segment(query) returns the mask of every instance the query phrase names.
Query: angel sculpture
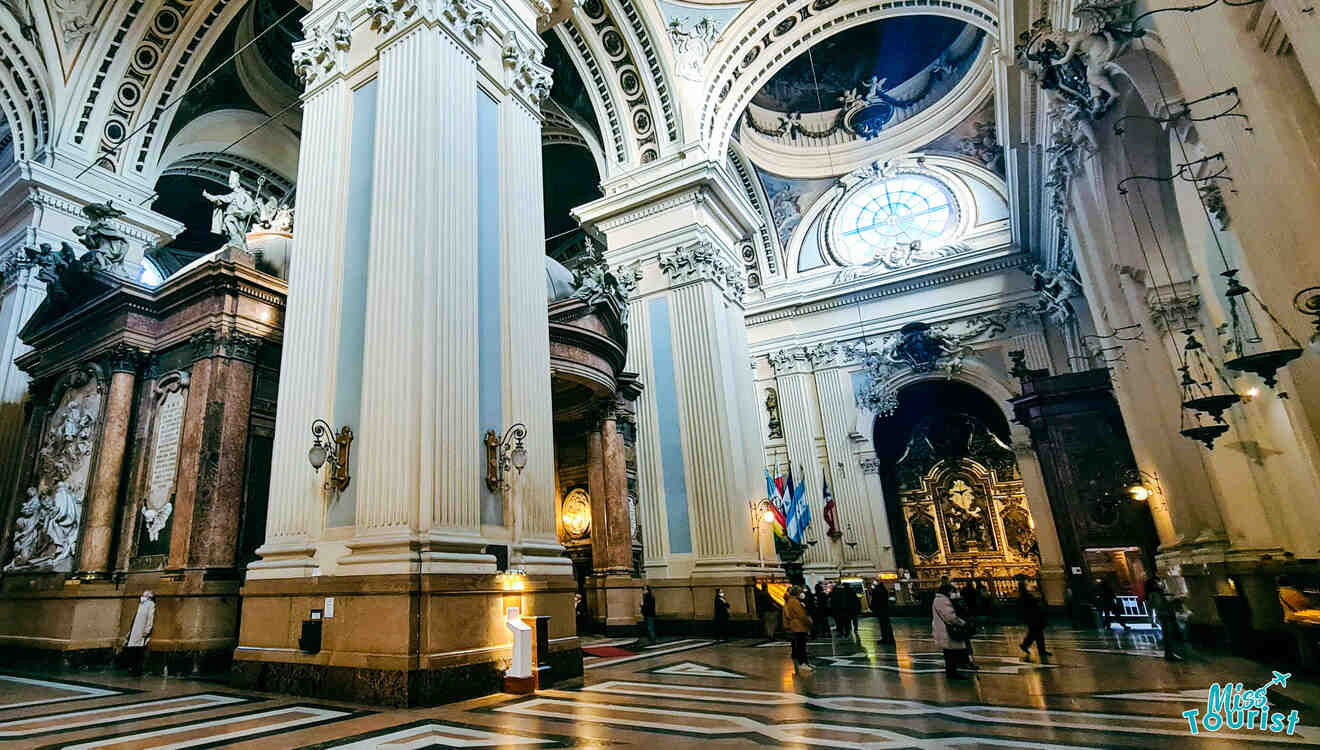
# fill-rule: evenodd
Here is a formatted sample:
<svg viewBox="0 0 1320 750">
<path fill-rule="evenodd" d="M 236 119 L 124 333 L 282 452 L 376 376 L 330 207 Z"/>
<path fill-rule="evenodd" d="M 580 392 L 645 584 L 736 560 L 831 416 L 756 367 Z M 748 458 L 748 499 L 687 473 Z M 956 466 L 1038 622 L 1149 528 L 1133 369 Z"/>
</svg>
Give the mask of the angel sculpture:
<svg viewBox="0 0 1320 750">
<path fill-rule="evenodd" d="M 83 207 L 82 212 L 89 221 L 88 225 L 74 227 L 73 232 L 88 250 L 80 259 L 87 268 L 103 268 L 113 270 L 122 270 L 127 250 L 127 240 L 125 236 L 111 227 L 110 221 L 124 217 L 126 213 L 114 207 L 112 200 L 104 203 L 92 203 Z"/>
</svg>

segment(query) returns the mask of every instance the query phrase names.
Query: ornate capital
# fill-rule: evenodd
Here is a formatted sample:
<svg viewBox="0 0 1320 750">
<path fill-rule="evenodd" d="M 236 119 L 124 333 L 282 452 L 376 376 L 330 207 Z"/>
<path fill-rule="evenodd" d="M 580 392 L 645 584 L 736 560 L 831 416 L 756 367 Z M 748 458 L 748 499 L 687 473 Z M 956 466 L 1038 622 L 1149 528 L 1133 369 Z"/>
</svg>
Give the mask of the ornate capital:
<svg viewBox="0 0 1320 750">
<path fill-rule="evenodd" d="M 541 64 L 541 52 L 525 49 L 519 42 L 516 35 L 511 31 L 506 34 L 504 41 L 503 59 L 508 78 L 507 83 L 509 89 L 526 100 L 534 112 L 539 112 L 541 105 L 549 95 L 552 84 L 552 70 Z"/>
<path fill-rule="evenodd" d="M 837 343 L 821 343 L 807 350 L 807 356 L 815 368 L 824 368 L 839 363 L 841 359 L 842 349 Z"/>
<path fill-rule="evenodd" d="M 719 256 L 718 250 L 710 242 L 698 242 L 691 245 L 679 248 L 670 254 L 660 256 L 659 263 L 661 270 L 674 282 L 690 282 L 706 280 L 714 282 L 736 301 L 741 301 L 746 288 L 740 269 Z"/>
<path fill-rule="evenodd" d="M 293 61 L 294 70 L 308 88 L 312 87 L 318 80 L 344 70 L 347 55 L 352 39 L 352 27 L 346 12 L 342 11 L 336 14 L 334 21 L 327 26 L 312 30 L 308 38 L 294 44 Z M 369 8 L 374 22 L 382 8 Z M 387 0 L 379 0 L 383 4 L 393 7 Z"/>
<path fill-rule="evenodd" d="M 382 33 L 387 33 L 397 26 L 401 26 L 412 18 L 419 8 L 414 0 L 369 0 L 366 6 L 366 10 L 371 19 L 371 27 Z"/>
<path fill-rule="evenodd" d="M 204 329 L 192 335 L 189 339 L 189 345 L 192 351 L 192 362 L 213 357 L 218 354 L 217 332 L 213 329 Z"/>
<path fill-rule="evenodd" d="M 252 363 L 256 362 L 258 354 L 263 343 L 263 339 L 237 330 L 231 330 L 221 343 L 222 347 L 221 355 L 226 357 Z"/>
<path fill-rule="evenodd" d="M 151 356 L 149 353 L 120 342 L 105 353 L 105 361 L 106 369 L 111 373 L 125 372 L 136 375 L 141 367 L 147 363 Z"/>
<path fill-rule="evenodd" d="M 1152 298 L 1148 300 L 1152 323 L 1161 335 L 1185 328 L 1189 322 L 1194 323 L 1199 322 L 1200 296 L 1194 292 L 1186 291 L 1181 294 L 1167 298 Z"/>
<path fill-rule="evenodd" d="M 789 347 L 777 351 L 768 355 L 772 367 L 777 375 L 809 373 L 812 369 L 812 364 L 806 348 L 802 347 Z"/>
<path fill-rule="evenodd" d="M 484 11 L 479 8 L 470 0 L 442 0 L 441 15 L 455 33 L 461 36 L 469 42 L 477 41 L 485 29 L 488 20 Z"/>
</svg>

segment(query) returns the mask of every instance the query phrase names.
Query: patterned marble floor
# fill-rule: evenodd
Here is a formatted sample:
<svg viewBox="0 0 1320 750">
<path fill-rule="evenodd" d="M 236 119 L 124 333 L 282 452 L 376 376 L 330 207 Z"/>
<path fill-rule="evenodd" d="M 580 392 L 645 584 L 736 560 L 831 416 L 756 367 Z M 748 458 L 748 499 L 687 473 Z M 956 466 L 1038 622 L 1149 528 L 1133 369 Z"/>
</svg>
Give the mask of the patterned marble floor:
<svg viewBox="0 0 1320 750">
<path fill-rule="evenodd" d="M 173 679 L 131 679 L 111 673 L 40 675 L 0 672 L 0 746 L 8 748 L 340 748 L 525 747 L 532 748 L 629 746 L 670 750 L 704 747 L 880 748 L 1225 748 L 1320 747 L 1320 682 L 1297 675 L 1269 693 L 1274 711 L 1299 711 L 1300 722 L 1291 736 L 1244 729 L 1190 735 L 1182 711 L 1203 707 L 1210 682 L 1241 682 L 1248 688 L 1269 682 L 1272 670 L 1288 666 L 1196 653 L 1183 664 L 1163 661 L 1153 634 L 1055 628 L 1047 635 L 1053 655 L 1046 664 L 1021 658 L 1019 628 L 992 630 L 976 640 L 977 679 L 948 683 L 926 622 L 899 621 L 897 647 L 876 647 L 871 622 L 864 620 L 861 641 L 820 640 L 809 646 L 817 671 L 795 678 L 786 645 L 745 640 L 720 645 L 703 639 L 668 640 L 652 646 L 627 639 L 593 641 L 581 688 L 544 690 L 530 697 L 497 696 L 432 709 L 390 710 L 231 690 L 220 684 Z"/>
</svg>

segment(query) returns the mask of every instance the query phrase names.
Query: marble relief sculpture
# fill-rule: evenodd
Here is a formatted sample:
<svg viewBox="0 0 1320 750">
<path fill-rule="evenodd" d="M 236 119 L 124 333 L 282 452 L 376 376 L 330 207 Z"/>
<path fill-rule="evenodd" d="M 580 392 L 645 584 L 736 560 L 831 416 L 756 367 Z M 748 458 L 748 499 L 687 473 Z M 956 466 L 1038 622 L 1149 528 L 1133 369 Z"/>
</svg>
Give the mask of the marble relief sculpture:
<svg viewBox="0 0 1320 750">
<path fill-rule="evenodd" d="M 264 175 L 259 178 L 256 192 L 257 214 L 254 220 L 255 225 L 269 231 L 285 233 L 292 233 L 293 227 L 294 208 L 287 201 L 272 195 L 262 200 L 261 194 L 267 180 Z"/>
<path fill-rule="evenodd" d="M 227 245 L 247 250 L 246 235 L 259 214 L 259 209 L 256 199 L 241 184 L 238 172 L 230 171 L 229 176 L 230 193 L 218 195 L 203 191 L 203 196 L 214 205 L 212 217 L 211 233 L 226 237 Z"/>
<path fill-rule="evenodd" d="M 783 438 L 782 426 L 779 414 L 778 396 L 775 389 L 771 388 L 766 391 L 765 405 L 768 416 L 767 430 L 768 428 L 768 439 L 774 440 Z"/>
<path fill-rule="evenodd" d="M 87 371 L 78 371 L 69 381 L 70 385 L 50 421 L 39 452 L 35 483 L 26 489 L 26 498 L 15 521 L 12 557 L 5 570 L 44 569 L 66 572 L 71 570 L 79 533 L 95 438 L 95 429 L 101 406 L 99 383 Z"/>
</svg>

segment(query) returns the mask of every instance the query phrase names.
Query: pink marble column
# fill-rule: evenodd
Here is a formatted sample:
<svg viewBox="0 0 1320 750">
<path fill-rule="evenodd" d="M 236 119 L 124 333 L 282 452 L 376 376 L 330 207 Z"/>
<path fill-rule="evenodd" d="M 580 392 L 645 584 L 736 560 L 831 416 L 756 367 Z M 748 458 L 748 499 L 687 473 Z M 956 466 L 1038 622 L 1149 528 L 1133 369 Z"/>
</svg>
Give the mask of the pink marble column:
<svg viewBox="0 0 1320 750">
<path fill-rule="evenodd" d="M 588 433 L 587 458 L 587 482 L 591 505 L 591 519 L 590 536 L 592 544 L 592 566 L 595 573 L 603 573 L 608 567 L 606 534 L 608 510 L 606 500 L 607 494 L 605 474 L 604 445 L 602 432 L 598 424 Z"/>
<path fill-rule="evenodd" d="M 87 505 L 85 528 L 81 544 L 79 568 L 82 577 L 92 578 L 103 577 L 109 573 L 114 526 L 124 464 L 125 453 L 131 421 L 134 390 L 136 357 L 128 353 L 112 366 L 112 373 L 104 411 L 104 423 L 92 485 Z"/>
<path fill-rule="evenodd" d="M 593 556 L 598 572 L 603 572 L 601 562 L 610 574 L 630 574 L 632 564 L 631 525 L 627 497 L 626 457 L 622 437 L 617 428 L 616 414 L 612 411 L 603 419 L 601 432 L 604 496 L 604 525 L 593 530 Z M 597 554 L 596 550 L 601 546 L 605 548 L 602 554 Z"/>
</svg>

